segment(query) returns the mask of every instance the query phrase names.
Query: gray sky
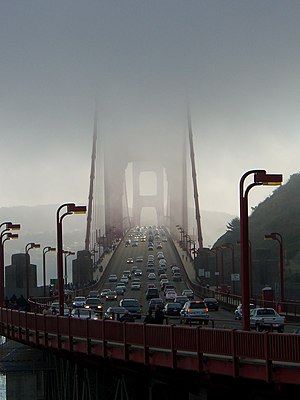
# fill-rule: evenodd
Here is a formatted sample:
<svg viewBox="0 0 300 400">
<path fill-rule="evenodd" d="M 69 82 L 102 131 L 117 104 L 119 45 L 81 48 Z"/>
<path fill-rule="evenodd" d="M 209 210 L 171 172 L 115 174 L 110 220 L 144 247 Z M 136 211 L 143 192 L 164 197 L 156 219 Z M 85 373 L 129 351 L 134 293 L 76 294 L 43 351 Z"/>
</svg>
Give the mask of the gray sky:
<svg viewBox="0 0 300 400">
<path fill-rule="evenodd" d="M 270 173 L 283 173 L 285 183 L 293 173 L 299 173 L 300 116 L 300 1 L 258 1 L 142 0 L 138 1 L 124 0 L 69 0 L 37 1 L 31 0 L 0 0 L 0 84 L 1 186 L 0 207 L 24 205 L 57 204 L 71 201 L 79 204 L 87 204 L 90 172 L 94 108 L 97 96 L 100 127 L 104 134 L 128 136 L 134 145 L 134 135 L 154 135 L 154 145 L 159 146 L 159 137 L 186 130 L 186 99 L 188 95 L 191 110 L 198 182 L 200 209 L 239 215 L 238 189 L 240 177 L 249 169 L 265 169 Z M 252 189 L 249 201 L 250 206 L 256 205 L 272 192 L 272 188 L 261 187 Z"/>
</svg>

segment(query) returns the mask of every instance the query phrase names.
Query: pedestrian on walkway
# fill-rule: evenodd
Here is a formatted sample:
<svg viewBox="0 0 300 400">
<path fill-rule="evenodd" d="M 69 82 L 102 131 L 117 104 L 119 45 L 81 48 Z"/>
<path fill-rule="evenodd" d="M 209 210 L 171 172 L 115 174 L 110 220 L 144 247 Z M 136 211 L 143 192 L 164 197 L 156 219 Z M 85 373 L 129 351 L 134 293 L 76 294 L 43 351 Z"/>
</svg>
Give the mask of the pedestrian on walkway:
<svg viewBox="0 0 300 400">
<path fill-rule="evenodd" d="M 154 320 L 155 324 L 163 324 L 164 322 L 165 317 L 164 313 L 159 306 L 156 306 Z"/>
<path fill-rule="evenodd" d="M 155 317 L 154 319 L 152 309 L 149 309 L 149 311 L 147 315 L 145 316 L 144 321 L 146 323 L 153 323 L 151 324 L 155 323 Z"/>
</svg>

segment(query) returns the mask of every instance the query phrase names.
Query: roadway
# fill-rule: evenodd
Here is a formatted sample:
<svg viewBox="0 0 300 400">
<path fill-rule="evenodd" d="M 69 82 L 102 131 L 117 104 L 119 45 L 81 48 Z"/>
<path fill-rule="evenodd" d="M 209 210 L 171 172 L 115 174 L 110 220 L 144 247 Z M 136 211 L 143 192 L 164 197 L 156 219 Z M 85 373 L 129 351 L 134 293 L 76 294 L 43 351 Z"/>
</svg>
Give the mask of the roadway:
<svg viewBox="0 0 300 400">
<path fill-rule="evenodd" d="M 119 282 L 124 270 L 131 270 L 133 265 L 142 270 L 141 283 L 141 290 L 130 290 L 130 281 L 129 282 L 124 296 L 119 295 L 117 301 L 106 301 L 103 298 L 103 310 L 105 311 L 110 306 L 117 306 L 122 298 L 134 298 L 138 299 L 142 307 L 142 314 L 148 313 L 148 302 L 145 295 L 148 283 L 154 283 L 160 289 L 160 284 L 157 272 L 158 268 L 157 252 L 162 251 L 167 262 L 167 267 L 166 274 L 170 283 L 174 285 L 179 295 L 185 289 L 190 288 L 189 283 L 191 282 L 196 283 L 194 269 L 191 261 L 184 252 L 177 246 L 177 251 L 174 251 L 174 245 L 171 241 L 171 238 L 167 235 L 167 241 L 163 241 L 162 236 L 158 237 L 154 235 L 154 249 L 149 251 L 148 247 L 149 229 L 146 233 L 146 241 L 142 241 L 141 236 L 137 241 L 133 241 L 137 233 L 132 229 L 126 235 L 118 245 L 107 261 L 107 265 L 104 269 L 99 281 L 98 290 L 100 291 L 105 288 L 113 290 L 118 282 L 109 282 L 109 275 L 116 274 Z M 219 307 L 219 311 L 210 311 L 211 320 L 208 326 L 236 328 L 241 328 L 241 322 L 233 320 L 233 314 Z M 153 254 L 155 259 L 154 266 L 156 276 L 156 280 L 148 280 L 147 261 L 149 254 Z M 182 282 L 173 282 L 173 275 L 170 266 L 175 264 L 180 267 L 182 278 Z M 174 317 L 167 319 L 167 323 L 179 323 L 179 318 Z M 133 263 L 128 264 L 127 259 L 133 258 Z M 143 257 L 143 262 L 136 261 L 138 257 Z M 159 249 L 156 248 L 159 242 L 163 248 Z M 164 298 L 164 294 L 160 290 L 160 297 Z M 129 245 L 125 245 L 128 240 L 132 241 Z"/>
</svg>

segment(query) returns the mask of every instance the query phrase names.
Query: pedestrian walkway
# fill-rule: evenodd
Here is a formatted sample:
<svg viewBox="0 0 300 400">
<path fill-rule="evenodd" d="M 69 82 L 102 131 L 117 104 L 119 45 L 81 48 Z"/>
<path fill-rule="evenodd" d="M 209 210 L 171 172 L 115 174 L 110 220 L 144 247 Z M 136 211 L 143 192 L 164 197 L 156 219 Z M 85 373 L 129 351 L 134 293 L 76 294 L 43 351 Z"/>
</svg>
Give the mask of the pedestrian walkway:
<svg viewBox="0 0 300 400">
<path fill-rule="evenodd" d="M 174 243 L 178 253 L 180 255 L 181 261 L 188 276 L 190 281 L 194 284 L 198 284 L 197 280 L 196 279 L 196 272 L 194 268 L 194 261 L 186 250 L 182 249 L 177 241 L 174 242 Z"/>
</svg>

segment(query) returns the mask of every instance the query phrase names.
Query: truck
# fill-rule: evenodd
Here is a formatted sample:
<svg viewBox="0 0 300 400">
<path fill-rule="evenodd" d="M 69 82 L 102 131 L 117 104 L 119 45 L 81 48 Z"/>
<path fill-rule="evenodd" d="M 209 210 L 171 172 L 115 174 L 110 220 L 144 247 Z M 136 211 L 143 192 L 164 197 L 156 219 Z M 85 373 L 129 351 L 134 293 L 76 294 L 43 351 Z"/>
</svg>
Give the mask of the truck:
<svg viewBox="0 0 300 400">
<path fill-rule="evenodd" d="M 280 315 L 274 308 L 266 307 L 268 308 L 262 307 L 258 308 L 255 308 L 250 311 L 250 328 L 255 330 L 259 332 L 266 330 L 276 331 L 280 333 L 284 332 L 285 317 Z"/>
</svg>

